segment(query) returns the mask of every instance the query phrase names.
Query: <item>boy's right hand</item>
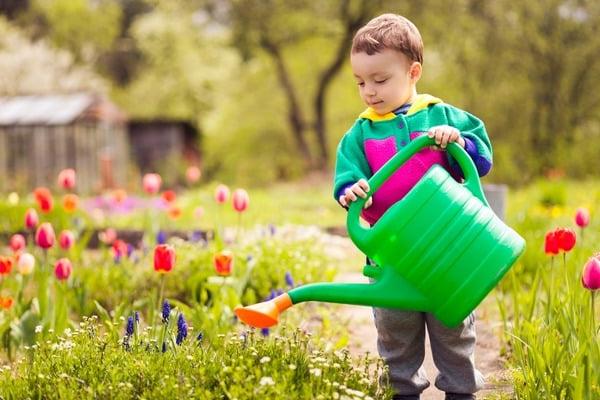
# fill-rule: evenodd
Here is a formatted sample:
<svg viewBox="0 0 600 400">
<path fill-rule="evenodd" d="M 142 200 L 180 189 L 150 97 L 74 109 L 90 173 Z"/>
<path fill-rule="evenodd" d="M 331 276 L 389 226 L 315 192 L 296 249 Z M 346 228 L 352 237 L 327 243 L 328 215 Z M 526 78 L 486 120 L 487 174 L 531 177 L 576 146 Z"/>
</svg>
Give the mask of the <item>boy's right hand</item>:
<svg viewBox="0 0 600 400">
<path fill-rule="evenodd" d="M 339 197 L 339 202 L 342 206 L 347 207 L 349 206 L 351 202 L 356 201 L 358 197 L 365 198 L 367 197 L 367 192 L 369 191 L 369 187 L 368 182 L 364 179 L 360 179 L 360 180 L 345 190 L 345 193 Z M 372 204 L 372 196 L 365 202 L 364 208 L 369 208 Z"/>
</svg>

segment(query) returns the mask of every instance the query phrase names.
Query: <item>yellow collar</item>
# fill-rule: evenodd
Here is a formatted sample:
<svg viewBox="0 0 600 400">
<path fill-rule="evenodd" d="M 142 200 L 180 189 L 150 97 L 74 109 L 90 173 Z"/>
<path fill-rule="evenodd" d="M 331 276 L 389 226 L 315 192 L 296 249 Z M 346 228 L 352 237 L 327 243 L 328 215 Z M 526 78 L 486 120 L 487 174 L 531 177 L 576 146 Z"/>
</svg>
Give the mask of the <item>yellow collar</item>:
<svg viewBox="0 0 600 400">
<path fill-rule="evenodd" d="M 407 116 L 413 114 L 426 108 L 431 104 L 435 104 L 443 102 L 442 100 L 428 94 L 422 94 L 417 96 L 406 114 Z M 382 115 L 376 113 L 373 109 L 369 107 L 359 115 L 359 119 L 360 118 L 368 119 L 375 122 L 388 120 L 396 118 L 396 114 L 392 112 Z"/>
</svg>

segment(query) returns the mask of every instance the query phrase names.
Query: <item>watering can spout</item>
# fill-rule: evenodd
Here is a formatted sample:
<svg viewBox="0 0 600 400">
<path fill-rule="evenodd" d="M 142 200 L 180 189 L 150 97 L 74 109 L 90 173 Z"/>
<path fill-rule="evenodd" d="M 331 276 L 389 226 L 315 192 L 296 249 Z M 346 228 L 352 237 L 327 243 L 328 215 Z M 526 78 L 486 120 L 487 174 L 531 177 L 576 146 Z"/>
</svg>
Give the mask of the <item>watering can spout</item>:
<svg viewBox="0 0 600 400">
<path fill-rule="evenodd" d="M 316 301 L 390 308 L 420 311 L 428 311 L 430 307 L 425 296 L 399 276 L 390 271 L 389 279 L 380 279 L 373 283 L 319 283 L 303 285 L 279 296 L 272 300 L 245 307 L 237 307 L 235 312 L 239 319 L 251 326 L 259 328 L 266 328 L 276 324 L 280 313 L 293 305 L 307 301 Z"/>
</svg>

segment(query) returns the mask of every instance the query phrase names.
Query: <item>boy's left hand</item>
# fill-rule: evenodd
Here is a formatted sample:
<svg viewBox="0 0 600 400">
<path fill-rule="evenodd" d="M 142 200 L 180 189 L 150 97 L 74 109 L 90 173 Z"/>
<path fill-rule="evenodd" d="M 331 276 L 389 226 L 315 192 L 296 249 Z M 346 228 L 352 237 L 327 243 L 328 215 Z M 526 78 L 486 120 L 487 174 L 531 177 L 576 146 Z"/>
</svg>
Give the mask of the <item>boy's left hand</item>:
<svg viewBox="0 0 600 400">
<path fill-rule="evenodd" d="M 441 125 L 431 128 L 428 132 L 428 136 L 435 139 L 436 144 L 443 149 L 446 148 L 448 143 L 457 142 L 461 147 L 465 148 L 465 143 L 464 138 L 461 137 L 460 132 L 456 128 L 446 125 Z"/>
</svg>

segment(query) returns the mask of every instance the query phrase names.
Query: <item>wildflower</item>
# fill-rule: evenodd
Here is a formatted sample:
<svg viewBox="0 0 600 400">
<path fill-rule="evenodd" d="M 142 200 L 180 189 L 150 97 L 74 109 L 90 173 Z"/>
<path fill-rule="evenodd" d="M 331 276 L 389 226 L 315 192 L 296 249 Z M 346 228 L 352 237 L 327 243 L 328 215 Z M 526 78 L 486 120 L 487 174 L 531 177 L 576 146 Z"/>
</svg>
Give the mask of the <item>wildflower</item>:
<svg viewBox="0 0 600 400">
<path fill-rule="evenodd" d="M 37 334 L 37 333 L 41 333 L 43 330 L 43 326 L 41 325 L 37 325 L 35 328 L 34 332 Z"/>
<path fill-rule="evenodd" d="M 69 250 L 73 245 L 75 241 L 75 239 L 74 235 L 71 231 L 67 230 L 64 230 L 60 233 L 59 238 L 59 243 L 60 247 L 64 250 Z"/>
<path fill-rule="evenodd" d="M 9 243 L 10 248 L 14 251 L 12 252 L 17 252 L 21 250 L 26 246 L 26 242 L 24 236 L 20 234 L 15 234 L 11 236 Z"/>
<path fill-rule="evenodd" d="M 28 275 L 32 273 L 35 265 L 35 260 L 34 256 L 29 253 L 23 253 L 19 255 L 17 262 L 17 268 L 18 272 L 22 275 Z"/>
<path fill-rule="evenodd" d="M 113 243 L 116 239 L 117 235 L 116 231 L 112 228 L 108 228 L 104 231 L 99 233 L 98 236 L 99 240 L 104 243 L 109 245 Z"/>
<path fill-rule="evenodd" d="M 276 230 L 277 230 L 275 225 L 271 224 L 269 224 L 269 231 L 272 237 L 273 236 L 276 234 Z"/>
<path fill-rule="evenodd" d="M 202 231 L 198 230 L 194 230 L 191 235 L 190 237 L 190 241 L 196 243 L 194 242 L 198 242 L 204 239 L 204 235 L 203 235 Z"/>
<path fill-rule="evenodd" d="M 38 246 L 44 249 L 49 249 L 54 245 L 55 239 L 55 235 L 54 230 L 51 224 L 46 222 L 41 224 L 38 228 L 35 235 L 35 241 Z"/>
<path fill-rule="evenodd" d="M 558 228 L 555 232 L 557 243 L 559 249 L 565 252 L 569 252 L 575 245 L 576 241 L 576 236 L 574 231 L 570 229 L 566 228 Z"/>
<path fill-rule="evenodd" d="M 34 190 L 34 197 L 40 209 L 43 213 L 47 213 L 51 211 L 53 207 L 53 198 L 50 190 L 44 187 L 39 187 Z"/>
<path fill-rule="evenodd" d="M 293 278 L 291 274 L 291 272 L 287 271 L 285 274 L 285 281 L 288 286 L 292 288 L 294 287 L 294 282 Z"/>
<path fill-rule="evenodd" d="M 134 318 L 133 316 L 129 316 L 127 320 L 126 329 L 126 336 L 129 337 L 133 335 L 134 333 Z"/>
<path fill-rule="evenodd" d="M 68 168 L 63 170 L 59 173 L 57 182 L 58 186 L 66 190 L 71 190 L 75 187 L 76 181 L 76 174 L 74 169 Z"/>
<path fill-rule="evenodd" d="M 137 311 L 135 311 L 134 316 L 135 322 L 139 324 L 140 319 L 139 314 L 139 312 Z"/>
<path fill-rule="evenodd" d="M 217 275 L 222 276 L 228 276 L 231 274 L 233 265 L 233 253 L 228 250 L 224 250 L 215 254 L 213 258 L 213 262 Z"/>
<path fill-rule="evenodd" d="M 267 376 L 260 378 L 259 385 L 262 386 L 271 386 L 275 384 L 273 378 Z"/>
<path fill-rule="evenodd" d="M 249 196 L 246 190 L 242 189 L 236 189 L 233 194 L 233 207 L 237 212 L 241 213 L 245 211 L 248 207 L 249 205 Z"/>
<path fill-rule="evenodd" d="M 7 275 L 11 272 L 13 261 L 11 257 L 1 256 L 0 257 L 0 275 Z"/>
<path fill-rule="evenodd" d="M 182 213 L 182 211 L 180 207 L 173 205 L 167 210 L 167 215 L 173 220 L 175 220 L 181 217 Z"/>
<path fill-rule="evenodd" d="M 197 335 L 196 340 L 197 342 L 201 342 L 203 339 L 203 333 L 201 332 Z"/>
<path fill-rule="evenodd" d="M 25 216 L 25 228 L 28 230 L 34 230 L 37 226 L 39 222 L 38 214 L 37 213 L 35 209 L 31 208 L 30 208 L 26 211 Z"/>
<path fill-rule="evenodd" d="M 268 328 L 262 328 L 261 331 L 262 336 L 266 337 L 269 336 L 270 333 L 270 329 Z"/>
<path fill-rule="evenodd" d="M 63 207 L 66 212 L 70 213 L 74 212 L 77 208 L 79 203 L 79 198 L 77 195 L 73 194 L 67 194 L 63 196 L 63 198 L 62 203 Z"/>
<path fill-rule="evenodd" d="M 263 364 L 267 363 L 271 361 L 271 358 L 267 356 L 265 356 L 260 359 L 260 363 Z"/>
<path fill-rule="evenodd" d="M 155 246 L 154 257 L 154 268 L 156 272 L 163 273 L 167 273 L 171 271 L 174 266 L 176 257 L 174 249 L 171 245 L 163 244 Z"/>
<path fill-rule="evenodd" d="M 166 300 L 163 302 L 162 309 L 162 321 L 165 325 L 166 324 L 168 323 L 171 309 L 171 307 L 170 303 Z"/>
<path fill-rule="evenodd" d="M 68 279 L 72 271 L 72 265 L 70 261 L 66 258 L 62 258 L 58 260 L 57 260 L 55 264 L 55 267 L 54 272 L 57 279 L 61 281 L 64 281 Z"/>
<path fill-rule="evenodd" d="M 160 189 L 162 183 L 162 179 L 160 175 L 154 173 L 150 173 L 143 176 L 143 188 L 145 192 L 151 195 L 158 193 Z"/>
<path fill-rule="evenodd" d="M 230 190 L 226 185 L 222 184 L 218 185 L 215 191 L 215 199 L 217 203 L 222 204 L 226 202 L 229 198 L 230 194 Z"/>
<path fill-rule="evenodd" d="M 200 179 L 201 175 L 201 170 L 196 166 L 189 166 L 186 170 L 186 179 L 188 183 L 192 184 L 196 182 Z"/>
<path fill-rule="evenodd" d="M 176 343 L 177 345 L 181 345 L 181 344 L 188 334 L 188 326 L 182 313 L 180 313 L 178 318 L 177 325 L 177 330 Z"/>
<path fill-rule="evenodd" d="M 176 193 L 172 190 L 167 190 L 163 192 L 161 196 L 165 203 L 173 203 L 176 199 Z"/>
<path fill-rule="evenodd" d="M 600 289 L 600 260 L 597 255 L 589 259 L 586 263 L 583 270 L 582 277 L 582 283 L 585 288 L 594 291 Z"/>
</svg>

